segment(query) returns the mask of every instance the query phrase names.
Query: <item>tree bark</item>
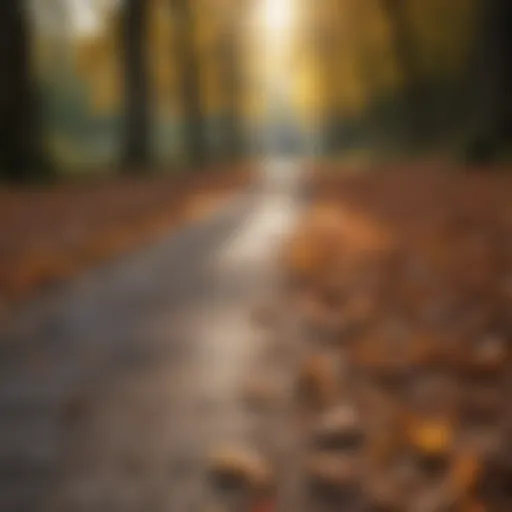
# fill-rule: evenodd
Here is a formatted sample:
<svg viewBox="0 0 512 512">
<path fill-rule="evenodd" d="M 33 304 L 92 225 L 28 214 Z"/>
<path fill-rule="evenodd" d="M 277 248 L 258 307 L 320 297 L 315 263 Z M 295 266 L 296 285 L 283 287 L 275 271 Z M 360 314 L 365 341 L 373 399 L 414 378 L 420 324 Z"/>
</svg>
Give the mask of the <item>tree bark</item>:
<svg viewBox="0 0 512 512">
<path fill-rule="evenodd" d="M 32 73 L 30 29 L 28 25 L 26 6 L 22 0 L 1 0 L 0 5 L 0 175 L 7 179 L 23 180 L 40 173 L 43 169 L 43 164 L 38 113 L 38 100 Z"/>
<path fill-rule="evenodd" d="M 425 134 L 425 121 L 422 110 L 424 100 L 415 42 L 412 33 L 407 13 L 407 0 L 382 0 L 382 4 L 389 20 L 392 34 L 392 47 L 403 82 L 404 105 L 405 109 L 404 115 L 409 142 L 416 144 Z"/>
<path fill-rule="evenodd" d="M 204 116 L 201 99 L 199 64 L 195 40 L 194 21 L 189 0 L 172 0 L 171 7 L 177 24 L 175 38 L 176 47 L 175 54 L 179 64 L 178 68 L 181 79 L 181 94 L 185 151 L 188 159 L 192 165 L 202 165 L 206 160 L 208 151 L 204 124 Z"/>
<path fill-rule="evenodd" d="M 149 2 L 145 0 L 125 0 L 122 25 L 122 42 L 124 62 L 124 91 L 125 110 L 123 163 L 129 171 L 139 170 L 149 165 L 151 158 L 151 96 L 148 63 L 148 42 Z"/>
<path fill-rule="evenodd" d="M 508 142 L 512 135 L 512 99 L 511 95 L 512 87 L 512 3 L 508 0 L 484 0 L 482 4 L 481 18 L 482 22 L 481 38 L 478 42 L 480 47 L 479 61 L 476 84 L 477 88 L 477 104 L 479 111 L 478 120 L 491 144 L 496 147 L 502 146 Z"/>
<path fill-rule="evenodd" d="M 241 122 L 240 109 L 242 81 L 240 70 L 240 65 L 239 46 L 234 29 L 230 26 L 221 35 L 219 45 L 219 57 L 221 68 L 221 77 L 223 86 L 225 101 L 226 130 L 225 147 L 225 152 L 228 157 L 237 157 L 242 154 L 244 144 L 243 127 Z"/>
</svg>

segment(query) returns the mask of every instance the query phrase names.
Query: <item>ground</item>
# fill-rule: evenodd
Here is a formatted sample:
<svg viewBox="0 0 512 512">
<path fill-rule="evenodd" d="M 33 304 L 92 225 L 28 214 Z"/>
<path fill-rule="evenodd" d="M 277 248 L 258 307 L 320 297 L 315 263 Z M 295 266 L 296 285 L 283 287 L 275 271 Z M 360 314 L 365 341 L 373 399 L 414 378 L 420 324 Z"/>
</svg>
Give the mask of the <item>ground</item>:
<svg viewBox="0 0 512 512">
<path fill-rule="evenodd" d="M 37 294 L 41 289 L 53 286 L 91 266 L 155 240 L 172 228 L 194 220 L 219 204 L 235 190 L 247 182 L 250 169 L 241 168 L 211 168 L 201 172 L 168 173 L 134 177 L 124 176 L 102 177 L 47 186 L 4 187 L 0 189 L 0 314 L 17 303 Z"/>
<path fill-rule="evenodd" d="M 512 506 L 510 491 L 512 418 L 510 413 L 512 310 L 512 220 L 509 194 L 512 182 L 510 174 L 432 165 L 420 167 L 376 168 L 360 173 L 322 172 L 316 181 L 314 201 L 291 240 L 284 259 L 297 302 L 302 336 L 296 340 L 310 350 L 301 363 L 299 374 L 305 376 L 323 410 L 305 427 L 302 437 L 307 442 L 319 421 L 328 432 L 332 428 L 334 412 L 338 447 L 306 449 L 306 459 L 313 457 L 315 478 L 339 491 L 327 510 L 457 511 L 478 510 L 506 511 Z M 363 441 L 347 443 L 346 436 L 359 431 Z"/>
<path fill-rule="evenodd" d="M 110 261 L 25 304 L 2 330 L 0 369 L 0 510 L 88 511 L 334 511 L 343 510 L 441 511 L 445 505 L 461 511 L 510 510 L 506 490 L 510 424 L 507 402 L 510 389 L 510 293 L 512 225 L 508 198 L 512 178 L 501 173 L 477 174 L 436 168 L 378 169 L 363 174 L 323 169 L 309 186 L 305 164 L 278 161 L 264 163 L 260 177 L 208 217 L 136 252 Z M 226 492 L 211 478 L 209 453 L 225 445 L 241 449 L 231 461 L 252 485 L 248 492 Z M 271 483 L 263 489 L 254 488 L 268 468 Z"/>
<path fill-rule="evenodd" d="M 257 443 L 263 450 L 277 450 L 281 443 L 272 434 L 283 413 L 259 420 L 240 404 L 240 390 L 251 373 L 281 372 L 279 361 L 269 358 L 266 336 L 251 325 L 251 310 L 276 290 L 275 259 L 280 237 L 289 229 L 299 202 L 293 188 L 300 174 L 280 166 L 270 169 L 269 177 L 243 192 L 207 220 L 155 244 L 151 248 L 108 264 L 23 307 L 2 334 L 0 449 L 0 510 L 122 510 L 205 510 L 216 502 L 209 496 L 204 474 L 204 459 L 209 450 L 223 442 Z"/>
</svg>

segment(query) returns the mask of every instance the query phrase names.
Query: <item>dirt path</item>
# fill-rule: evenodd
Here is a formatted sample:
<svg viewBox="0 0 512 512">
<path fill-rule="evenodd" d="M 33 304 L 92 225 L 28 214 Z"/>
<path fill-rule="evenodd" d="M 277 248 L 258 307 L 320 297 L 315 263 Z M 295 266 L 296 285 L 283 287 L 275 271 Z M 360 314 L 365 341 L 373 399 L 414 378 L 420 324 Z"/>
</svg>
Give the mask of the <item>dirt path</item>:
<svg viewBox="0 0 512 512">
<path fill-rule="evenodd" d="M 0 382 L 0 510 L 95 511 L 174 511 L 213 510 L 214 501 L 205 483 L 204 456 L 215 443 L 244 441 L 272 454 L 284 445 L 274 431 L 284 412 L 260 417 L 243 406 L 239 393 L 248 376 L 260 373 L 286 376 L 275 357 L 268 358 L 272 346 L 265 333 L 251 324 L 250 314 L 255 305 L 277 291 L 278 275 L 274 259 L 280 238 L 290 229 L 299 205 L 299 169 L 291 164 L 268 164 L 263 181 L 216 216 L 149 249 L 86 275 L 55 295 L 29 305 L 1 335 Z M 286 387 L 285 376 L 278 385 Z"/>
</svg>

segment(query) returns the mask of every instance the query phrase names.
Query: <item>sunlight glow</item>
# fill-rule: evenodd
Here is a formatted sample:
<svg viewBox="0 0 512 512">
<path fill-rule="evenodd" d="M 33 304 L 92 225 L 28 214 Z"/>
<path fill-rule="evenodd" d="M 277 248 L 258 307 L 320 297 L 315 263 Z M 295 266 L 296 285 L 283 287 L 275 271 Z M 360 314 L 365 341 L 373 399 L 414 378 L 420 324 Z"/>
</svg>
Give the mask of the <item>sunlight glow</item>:
<svg viewBox="0 0 512 512">
<path fill-rule="evenodd" d="M 258 64 L 260 68 L 263 89 L 268 99 L 272 98 L 272 102 L 280 103 L 283 98 L 287 98 L 290 87 L 291 71 L 293 64 L 294 41 L 299 13 L 297 12 L 298 0 L 260 0 L 255 4 L 254 19 L 254 39 Z"/>
<path fill-rule="evenodd" d="M 263 12 L 262 16 L 265 29 L 269 32 L 271 32 L 277 35 L 282 32 L 290 30 L 293 12 L 292 5 L 292 0 L 264 0 L 262 8 Z"/>
<path fill-rule="evenodd" d="M 77 36 L 89 36 L 95 34 L 99 29 L 100 22 L 98 18 L 98 14 L 90 2 L 82 0 L 73 0 L 70 4 L 70 13 L 72 24 Z"/>
<path fill-rule="evenodd" d="M 291 46 L 292 33 L 295 25 L 295 14 L 296 0 L 261 0 L 257 5 L 256 17 L 256 21 L 258 37 L 266 48 L 267 53 L 273 55 L 272 60 L 279 59 L 288 52 Z"/>
</svg>

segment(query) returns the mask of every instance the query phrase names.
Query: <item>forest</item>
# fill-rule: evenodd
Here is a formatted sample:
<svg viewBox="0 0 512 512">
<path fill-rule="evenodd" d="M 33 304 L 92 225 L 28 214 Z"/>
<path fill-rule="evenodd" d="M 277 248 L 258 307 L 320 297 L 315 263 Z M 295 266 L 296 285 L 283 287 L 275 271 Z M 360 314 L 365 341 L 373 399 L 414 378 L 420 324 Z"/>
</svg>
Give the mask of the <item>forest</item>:
<svg viewBox="0 0 512 512">
<path fill-rule="evenodd" d="M 512 2 L 508 0 L 0 0 L 0 512 L 511 512 L 512 506 L 512 169 Z"/>
<path fill-rule="evenodd" d="M 281 64 L 272 63 L 265 48 L 264 16 L 258 14 L 258 2 L 182 0 L 91 1 L 79 9 L 66 0 L 46 0 L 39 2 L 4 2 L 2 14 L 2 124 L 1 169 L 5 179 L 72 168 L 125 167 L 125 171 L 159 166 L 176 167 L 181 162 L 197 165 L 261 152 L 261 134 L 287 117 L 300 138 L 303 153 L 311 152 L 311 139 L 321 154 L 342 154 L 354 148 L 437 151 L 445 149 L 470 158 L 491 160 L 507 154 L 510 126 L 509 70 L 510 48 L 510 8 L 507 1 L 443 0 L 327 0 L 320 6 L 309 0 L 297 0 L 292 24 L 275 27 L 271 40 L 289 54 Z M 286 73 L 285 93 L 276 99 L 276 85 Z M 87 30 L 79 16 L 92 18 L 92 29 Z"/>
</svg>

